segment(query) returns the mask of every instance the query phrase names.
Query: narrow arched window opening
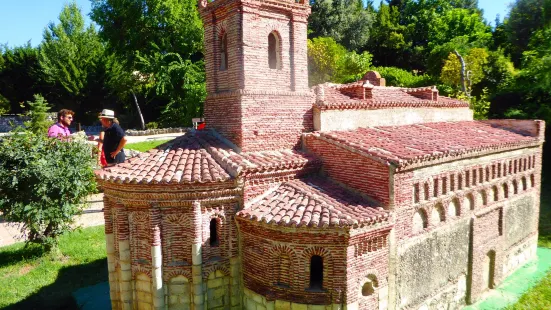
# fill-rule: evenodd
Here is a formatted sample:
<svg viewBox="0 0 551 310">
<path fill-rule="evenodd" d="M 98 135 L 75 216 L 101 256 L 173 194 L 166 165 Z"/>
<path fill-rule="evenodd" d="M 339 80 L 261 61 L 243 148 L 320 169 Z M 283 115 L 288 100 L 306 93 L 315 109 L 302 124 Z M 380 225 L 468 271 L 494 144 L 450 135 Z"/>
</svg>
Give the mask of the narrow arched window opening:
<svg viewBox="0 0 551 310">
<path fill-rule="evenodd" d="M 220 52 L 220 70 L 227 70 L 228 68 L 228 58 L 227 39 L 227 34 L 224 33 L 220 39 L 219 54 Z"/>
<path fill-rule="evenodd" d="M 375 289 L 378 287 L 378 283 L 377 278 L 373 275 L 369 275 L 367 278 L 366 282 L 363 284 L 361 292 L 362 296 L 370 296 L 374 294 L 375 293 Z"/>
<path fill-rule="evenodd" d="M 269 34 L 268 39 L 268 54 L 269 68 L 272 69 L 279 69 L 278 62 L 279 64 L 279 49 L 280 49 L 278 37 L 273 32 Z"/>
<path fill-rule="evenodd" d="M 323 287 L 323 259 L 320 255 L 315 255 L 311 257 L 310 272 L 310 288 L 313 289 L 322 289 Z"/>
<path fill-rule="evenodd" d="M 219 244 L 218 227 L 218 223 L 216 219 L 212 219 L 210 222 L 210 246 L 218 246 Z"/>
</svg>

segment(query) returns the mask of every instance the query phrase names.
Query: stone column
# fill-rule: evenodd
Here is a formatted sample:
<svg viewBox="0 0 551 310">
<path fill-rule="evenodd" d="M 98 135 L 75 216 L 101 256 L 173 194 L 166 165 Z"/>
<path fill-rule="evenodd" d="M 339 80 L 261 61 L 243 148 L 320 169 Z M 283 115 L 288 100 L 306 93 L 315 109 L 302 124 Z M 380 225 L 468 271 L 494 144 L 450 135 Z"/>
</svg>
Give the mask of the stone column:
<svg viewBox="0 0 551 310">
<path fill-rule="evenodd" d="M 152 260 L 152 283 L 153 303 L 154 309 L 160 310 L 164 309 L 165 303 L 162 273 L 162 258 L 161 235 L 161 212 L 158 206 L 152 206 L 150 209 L 150 222 L 152 234 L 151 254 Z"/>
<path fill-rule="evenodd" d="M 106 249 L 107 255 L 108 273 L 108 277 L 110 289 L 110 297 L 111 301 L 112 309 L 118 309 L 119 298 L 118 293 L 118 288 L 116 268 L 116 262 L 115 243 L 113 231 L 112 202 L 105 194 L 104 197 L 104 213 L 105 227 Z"/>
<path fill-rule="evenodd" d="M 131 258 L 129 243 L 129 225 L 127 208 L 121 204 L 116 204 L 117 220 L 117 227 L 119 247 L 119 255 L 120 277 L 119 281 L 120 289 L 121 309 L 126 310 L 132 310 L 132 296 L 133 298 L 132 283 Z"/>
<path fill-rule="evenodd" d="M 202 215 L 200 202 L 194 201 L 192 205 L 192 234 L 193 238 L 192 249 L 192 264 L 193 302 L 196 310 L 200 310 L 204 309 L 204 299 L 203 286 L 202 265 Z"/>
</svg>

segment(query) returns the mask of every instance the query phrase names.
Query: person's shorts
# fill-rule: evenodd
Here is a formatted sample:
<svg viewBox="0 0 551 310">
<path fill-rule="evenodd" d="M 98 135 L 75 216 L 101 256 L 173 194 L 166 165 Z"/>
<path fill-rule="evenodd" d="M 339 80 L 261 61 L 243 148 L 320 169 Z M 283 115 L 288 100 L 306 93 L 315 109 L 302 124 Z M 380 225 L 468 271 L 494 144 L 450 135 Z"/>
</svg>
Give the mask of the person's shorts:
<svg viewBox="0 0 551 310">
<path fill-rule="evenodd" d="M 108 165 L 123 163 L 125 160 L 125 155 L 124 150 L 122 150 L 114 157 L 116 158 L 112 158 L 109 154 L 105 154 L 105 158 Z"/>
</svg>

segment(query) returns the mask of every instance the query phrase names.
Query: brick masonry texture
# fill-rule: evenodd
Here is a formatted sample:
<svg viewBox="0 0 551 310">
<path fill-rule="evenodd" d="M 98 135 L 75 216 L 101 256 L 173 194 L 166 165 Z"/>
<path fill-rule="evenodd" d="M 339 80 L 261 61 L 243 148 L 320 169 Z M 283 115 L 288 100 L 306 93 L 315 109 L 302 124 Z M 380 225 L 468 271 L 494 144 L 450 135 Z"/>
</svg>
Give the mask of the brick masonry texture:
<svg viewBox="0 0 551 310">
<path fill-rule="evenodd" d="M 310 6 L 304 1 L 270 0 L 202 0 L 198 7 L 205 26 L 205 62 L 207 74 L 207 95 L 204 112 L 207 130 L 193 131 L 118 165 L 97 172 L 97 179 L 104 192 L 104 210 L 110 290 L 113 309 L 245 309 L 257 310 L 402 309 L 456 309 L 473 302 L 536 254 L 544 122 L 529 120 L 501 120 L 473 121 L 467 103 L 441 96 L 434 86 L 409 89 L 385 86 L 385 79 L 376 72 L 368 72 L 360 81 L 344 85 L 324 84 L 308 89 L 306 46 L 306 29 Z M 345 125 L 356 111 L 376 111 L 366 116 L 377 117 L 377 127 L 361 121 L 349 129 Z M 334 113 L 325 118 L 316 118 L 316 113 Z M 396 125 L 402 116 L 409 119 Z"/>
</svg>

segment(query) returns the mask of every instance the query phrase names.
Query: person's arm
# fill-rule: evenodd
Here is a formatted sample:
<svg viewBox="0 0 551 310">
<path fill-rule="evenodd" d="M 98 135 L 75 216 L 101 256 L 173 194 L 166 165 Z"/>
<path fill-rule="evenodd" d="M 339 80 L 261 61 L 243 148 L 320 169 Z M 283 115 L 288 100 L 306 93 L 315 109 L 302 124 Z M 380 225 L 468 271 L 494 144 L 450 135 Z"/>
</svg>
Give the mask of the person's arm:
<svg viewBox="0 0 551 310">
<path fill-rule="evenodd" d="M 97 146 L 99 151 L 97 161 L 98 159 L 98 164 L 101 165 L 101 156 L 103 152 L 103 142 L 105 134 L 105 132 L 103 131 L 101 131 L 97 140 L 98 144 Z"/>
</svg>

